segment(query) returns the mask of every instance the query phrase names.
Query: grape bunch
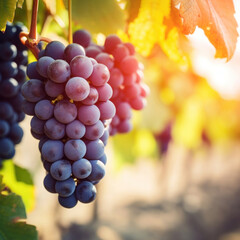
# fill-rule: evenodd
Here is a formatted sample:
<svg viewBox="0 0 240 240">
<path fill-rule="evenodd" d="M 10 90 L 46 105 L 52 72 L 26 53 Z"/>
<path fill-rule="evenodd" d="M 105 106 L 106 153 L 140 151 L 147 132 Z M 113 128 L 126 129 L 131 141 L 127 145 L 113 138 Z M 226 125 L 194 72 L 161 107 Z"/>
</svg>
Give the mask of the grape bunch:
<svg viewBox="0 0 240 240">
<path fill-rule="evenodd" d="M 0 101 L 0 166 L 3 160 L 12 158 L 15 154 L 15 145 L 20 143 L 23 136 L 23 131 L 19 124 L 26 116 L 22 110 L 22 104 L 23 98 L 21 94 L 21 87 L 26 79 L 26 67 L 28 60 L 28 55 L 27 48 L 20 42 L 19 35 L 20 31 L 26 31 L 26 27 L 20 23 L 13 24 L 7 23 L 5 32 L 0 32 Z"/>
<path fill-rule="evenodd" d="M 116 113 L 111 122 L 109 130 L 111 135 L 115 135 L 117 133 L 125 133 L 131 131 L 132 127 L 131 119 L 132 115 L 132 110 L 142 110 L 146 104 L 146 97 L 149 92 L 148 86 L 142 82 L 143 76 L 143 65 L 139 63 L 135 55 L 135 47 L 130 43 L 123 43 L 119 37 L 115 35 L 111 35 L 107 36 L 103 46 L 97 45 L 91 41 L 91 36 L 87 30 L 79 30 L 73 33 L 73 42 L 81 45 L 85 47 L 86 55 L 93 58 L 98 62 L 107 66 L 110 72 L 110 78 L 108 82 L 113 91 L 111 99 L 116 108 Z"/>
<path fill-rule="evenodd" d="M 108 68 L 94 59 L 86 56 L 84 48 L 76 43 L 72 43 L 65 47 L 60 41 L 51 41 L 39 54 L 39 59 L 31 63 L 27 66 L 27 74 L 30 80 L 24 83 L 21 89 L 24 98 L 23 105 L 23 109 L 26 114 L 32 116 L 30 124 L 33 137 L 39 140 L 39 147 L 44 168 L 46 169 L 47 173 L 44 179 L 44 186 L 49 192 L 58 194 L 58 201 L 63 207 L 70 208 L 74 207 L 78 201 L 85 203 L 92 202 L 96 196 L 96 189 L 95 185 L 105 176 L 105 166 L 107 159 L 104 151 L 109 135 L 109 123 L 114 116 L 116 111 L 115 106 L 110 99 L 112 96 L 112 89 L 108 84 L 110 76 Z"/>
</svg>

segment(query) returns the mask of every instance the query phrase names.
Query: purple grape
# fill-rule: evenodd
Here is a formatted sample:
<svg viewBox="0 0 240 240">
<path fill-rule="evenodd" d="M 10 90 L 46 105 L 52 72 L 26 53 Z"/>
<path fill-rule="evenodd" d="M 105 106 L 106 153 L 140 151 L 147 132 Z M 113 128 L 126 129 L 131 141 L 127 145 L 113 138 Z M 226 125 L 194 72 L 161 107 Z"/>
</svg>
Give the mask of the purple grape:
<svg viewBox="0 0 240 240">
<path fill-rule="evenodd" d="M 62 158 L 63 158 L 64 154 L 63 153 L 64 144 L 61 141 L 57 140 L 48 140 L 43 144 L 41 153 L 42 153 L 43 158 L 49 162 L 53 162 L 58 160 Z"/>
<path fill-rule="evenodd" d="M 65 47 L 64 44 L 58 41 L 53 41 L 51 42 L 46 46 L 44 54 L 46 55 L 44 56 L 48 56 L 51 57 L 56 60 L 57 59 L 63 59 Z"/>
<path fill-rule="evenodd" d="M 105 101 L 107 102 L 99 102 L 97 105 L 98 109 L 99 107 L 100 113 L 100 118 L 101 120 L 105 120 L 113 118 L 116 112 L 116 109 L 114 104 L 109 100 Z"/>
<path fill-rule="evenodd" d="M 44 129 L 45 121 L 40 119 L 36 116 L 33 116 L 30 122 L 31 129 L 34 133 L 39 134 L 40 134 L 40 135 L 44 133 Z"/>
<path fill-rule="evenodd" d="M 54 118 L 50 118 L 52 119 L 47 120 L 44 126 L 44 132 L 48 138 L 55 140 L 62 139 L 65 135 L 65 124 L 63 124 L 59 122 Z"/>
<path fill-rule="evenodd" d="M 64 83 L 70 78 L 71 72 L 69 64 L 65 61 L 61 59 L 59 59 L 54 61 L 48 66 L 47 73 L 48 77 L 54 82 L 59 83 Z M 40 61 L 42 58 L 39 60 Z"/>
<path fill-rule="evenodd" d="M 120 70 L 125 74 L 131 74 L 137 71 L 138 67 L 138 61 L 135 56 L 128 56 L 126 57 L 121 61 L 120 66 Z"/>
<path fill-rule="evenodd" d="M 22 86 L 21 90 L 22 94 L 26 99 L 27 101 L 31 102 L 35 102 L 39 101 L 45 97 L 46 95 L 44 89 L 44 85 L 42 81 L 35 79 L 31 79 L 27 81 L 26 81 Z"/>
<path fill-rule="evenodd" d="M 64 197 L 68 197 L 74 193 L 75 189 L 75 183 L 73 178 L 71 177 L 67 179 L 62 181 L 56 181 L 55 188 L 56 192 L 60 195 L 58 196 Z"/>
<path fill-rule="evenodd" d="M 43 100 L 42 100 L 36 103 L 35 108 L 35 113 L 38 118 L 42 120 L 46 120 L 50 119 L 53 115 L 54 105 L 51 103 L 52 102 L 46 99 L 45 99 Z"/>
<path fill-rule="evenodd" d="M 95 58 L 97 62 L 105 65 L 110 71 L 114 66 L 114 60 L 112 56 L 106 53 L 102 52 L 103 53 L 99 53 Z"/>
<path fill-rule="evenodd" d="M 64 58 L 69 64 L 73 58 L 79 55 L 85 56 L 85 51 L 83 47 L 78 44 L 74 43 L 70 44 L 65 48 L 64 53 Z"/>
<path fill-rule="evenodd" d="M 102 86 L 98 87 L 97 88 L 98 94 L 99 96 L 98 101 L 105 101 L 109 100 L 112 96 L 113 92 L 112 87 L 107 83 Z"/>
<path fill-rule="evenodd" d="M 35 113 L 34 108 L 35 110 L 35 103 L 27 101 L 25 98 L 22 103 L 22 110 L 25 114 L 33 116 Z"/>
<path fill-rule="evenodd" d="M 91 45 L 87 47 L 86 46 L 85 53 L 86 51 L 86 56 L 90 57 L 91 58 L 95 58 L 98 54 L 102 52 L 100 48 L 96 46 L 91 46 Z"/>
<path fill-rule="evenodd" d="M 117 116 L 121 119 L 130 119 L 132 116 L 131 107 L 129 103 L 127 102 L 120 102 L 116 107 L 116 112 Z"/>
<path fill-rule="evenodd" d="M 83 158 L 81 159 L 80 159 L 76 161 L 72 164 L 72 171 L 73 175 L 79 179 L 83 179 L 88 177 L 90 174 L 92 170 L 92 166 L 90 162 L 90 161 L 86 160 L 88 159 Z"/>
<path fill-rule="evenodd" d="M 110 74 L 108 69 L 105 65 L 101 64 L 95 64 L 93 67 L 93 71 L 90 77 L 89 78 L 90 81 L 93 86 L 102 86 L 106 83 L 107 83 L 110 77 Z"/>
<path fill-rule="evenodd" d="M 83 100 L 82 101 L 83 104 L 86 105 L 92 105 L 96 103 L 98 99 L 99 93 L 98 95 L 98 91 L 95 87 L 91 86 L 90 87 L 89 95 Z"/>
<path fill-rule="evenodd" d="M 124 81 L 124 77 L 120 70 L 117 68 L 113 68 L 110 72 L 110 78 L 108 84 L 110 84 L 112 88 L 117 88 L 122 85 L 123 81 Z"/>
<path fill-rule="evenodd" d="M 54 116 L 58 121 L 62 123 L 67 124 L 71 122 L 76 118 L 78 113 L 76 105 L 72 103 L 67 100 L 62 100 L 56 103 L 54 110 Z"/>
<path fill-rule="evenodd" d="M 71 139 L 66 142 L 64 146 L 64 153 L 67 158 L 74 161 L 81 159 L 85 154 L 86 152 L 86 146 L 84 142 L 82 140 L 78 139 Z"/>
<path fill-rule="evenodd" d="M 55 187 L 56 181 L 51 175 L 49 172 L 45 177 L 43 183 L 44 186 L 47 191 L 51 193 L 56 193 Z"/>
<path fill-rule="evenodd" d="M 85 48 L 89 46 L 91 42 L 91 34 L 87 31 L 83 29 L 77 31 L 75 31 L 73 35 L 73 42 L 78 44 L 84 47 Z"/>
<path fill-rule="evenodd" d="M 67 124 L 66 127 L 66 133 L 69 138 L 75 139 L 79 139 L 83 137 L 86 131 L 85 125 L 83 124 L 78 120 L 76 120 L 72 121 L 73 122 Z"/>
<path fill-rule="evenodd" d="M 88 125 L 92 125 L 96 123 L 99 120 L 100 116 L 100 112 L 97 106 L 95 105 L 86 106 L 88 105 L 83 105 L 78 108 L 78 120 L 80 120 L 83 124 Z"/>
<path fill-rule="evenodd" d="M 61 159 L 63 160 L 58 160 L 52 163 L 50 170 L 51 176 L 55 179 L 59 181 L 63 181 L 67 179 L 71 176 L 72 173 L 71 168 L 71 163 L 67 160 L 65 160 Z"/>
<path fill-rule="evenodd" d="M 102 179 L 104 177 L 105 173 L 105 166 L 103 162 L 99 160 L 91 160 L 90 162 L 92 166 L 92 170 L 90 175 L 87 178 L 87 180 L 92 181 L 98 181 Z"/>
<path fill-rule="evenodd" d="M 108 36 L 107 37 L 105 40 L 104 47 L 106 52 L 111 53 L 112 53 L 112 52 L 116 47 L 118 44 L 122 43 L 121 39 L 117 36 L 113 34 Z"/>
<path fill-rule="evenodd" d="M 48 79 L 45 83 L 45 91 L 48 96 L 55 98 L 59 96 L 59 95 L 64 93 L 65 85 L 61 83 L 56 83 Z"/>
<path fill-rule="evenodd" d="M 96 197 L 96 192 L 97 192 L 95 187 L 91 182 L 87 181 L 83 181 L 79 183 L 76 188 L 76 196 L 79 201 L 83 203 L 89 203 L 93 201 Z"/>
<path fill-rule="evenodd" d="M 93 66 L 92 62 L 90 58 L 85 56 L 80 55 L 75 57 L 74 57 L 70 63 L 71 72 L 71 76 L 80 77 L 84 78 L 85 79 L 89 78 L 93 71 Z"/>
<path fill-rule="evenodd" d="M 88 83 L 84 78 L 80 77 L 74 77 L 69 79 L 65 87 L 65 91 L 68 97 L 73 100 L 76 101 L 81 101 L 85 99 L 86 99 L 90 92 L 90 87 Z"/>
<path fill-rule="evenodd" d="M 48 76 L 48 66 L 55 61 L 54 60 L 54 59 L 50 57 L 46 56 L 45 56 L 41 58 L 37 61 L 36 67 L 37 71 L 42 77 L 47 78 Z"/>
<path fill-rule="evenodd" d="M 89 141 L 86 145 L 87 150 L 85 155 L 84 158 L 91 160 L 95 160 L 100 158 L 104 153 L 104 145 L 102 141 L 98 139 L 98 140 Z"/>
<path fill-rule="evenodd" d="M 104 126 L 102 122 L 102 121 L 98 120 L 100 121 L 98 121 L 94 124 L 89 126 L 86 126 L 86 132 L 84 136 L 86 139 L 91 140 L 96 140 L 98 139 L 103 135 L 104 131 Z"/>
<path fill-rule="evenodd" d="M 6 78 L 8 79 L 3 79 L 5 80 L 0 83 L 0 97 L 7 98 L 11 98 L 15 96 L 16 96 L 19 91 L 19 85 L 17 81 L 15 80 L 17 79 L 11 78 Z"/>
<path fill-rule="evenodd" d="M 75 205 L 76 207 L 76 205 L 78 201 L 75 195 L 75 193 L 74 193 L 68 197 L 64 197 L 58 196 L 58 200 L 60 205 L 66 208 L 73 208 Z"/>
</svg>

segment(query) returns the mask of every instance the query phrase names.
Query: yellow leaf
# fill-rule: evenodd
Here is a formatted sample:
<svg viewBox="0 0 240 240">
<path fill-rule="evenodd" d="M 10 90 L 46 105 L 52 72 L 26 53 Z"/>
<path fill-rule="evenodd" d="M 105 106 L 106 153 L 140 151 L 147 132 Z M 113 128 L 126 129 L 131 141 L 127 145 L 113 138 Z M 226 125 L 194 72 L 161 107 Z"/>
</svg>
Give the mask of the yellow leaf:
<svg viewBox="0 0 240 240">
<path fill-rule="evenodd" d="M 144 56 L 148 56 L 156 42 L 162 41 L 165 37 L 166 27 L 163 22 L 165 17 L 169 16 L 170 12 L 170 0 L 163 1 L 155 0 L 142 0 L 141 3 L 138 16 L 133 22 L 129 24 L 129 29 L 128 29 L 131 41 L 135 46 L 137 51 Z"/>
</svg>

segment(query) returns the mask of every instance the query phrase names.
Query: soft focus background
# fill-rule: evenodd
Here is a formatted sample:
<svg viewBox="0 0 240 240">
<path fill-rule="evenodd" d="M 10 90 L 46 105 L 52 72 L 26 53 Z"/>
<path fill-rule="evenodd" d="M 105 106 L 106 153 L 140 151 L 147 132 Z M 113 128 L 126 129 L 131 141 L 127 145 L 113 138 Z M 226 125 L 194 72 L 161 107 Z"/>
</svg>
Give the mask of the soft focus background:
<svg viewBox="0 0 240 240">
<path fill-rule="evenodd" d="M 106 149 L 108 158 L 106 169 L 106 175 L 98 186 L 98 194 L 95 202 L 87 205 L 79 204 L 73 209 L 64 209 L 57 202 L 57 196 L 49 193 L 44 189 L 42 182 L 45 175 L 40 158 L 37 141 L 31 137 L 29 129 L 30 118 L 26 117 L 22 125 L 25 135 L 22 143 L 17 148 L 16 163 L 30 170 L 34 177 L 36 201 L 34 207 L 28 214 L 28 223 L 36 225 L 39 232 L 39 239 L 44 240 L 183 240 L 240 240 L 240 101 L 240 39 L 238 38 L 237 50 L 230 61 L 214 58 L 215 50 L 206 37 L 201 29 L 197 29 L 184 43 L 187 47 L 186 55 L 190 63 L 188 67 L 169 58 L 159 46 L 154 47 L 150 55 L 146 57 L 138 56 L 145 67 L 145 81 L 149 86 L 151 91 L 146 108 L 140 113 L 135 111 L 133 119 L 135 129 L 130 133 L 110 138 Z M 236 18 L 240 26 L 240 0 L 235 0 Z M 100 35 L 95 39 L 101 39 Z"/>
</svg>

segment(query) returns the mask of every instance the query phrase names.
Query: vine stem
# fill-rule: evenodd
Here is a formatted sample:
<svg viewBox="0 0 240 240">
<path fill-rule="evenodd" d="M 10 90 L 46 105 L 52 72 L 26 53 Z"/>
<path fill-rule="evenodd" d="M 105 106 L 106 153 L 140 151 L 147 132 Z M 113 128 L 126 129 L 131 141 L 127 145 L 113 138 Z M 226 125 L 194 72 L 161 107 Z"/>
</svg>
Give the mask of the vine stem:
<svg viewBox="0 0 240 240">
<path fill-rule="evenodd" d="M 32 16 L 31 21 L 29 36 L 29 39 L 35 41 L 37 40 L 37 14 L 38 10 L 39 0 L 33 0 Z"/>
<path fill-rule="evenodd" d="M 29 33 L 23 32 L 20 33 L 19 36 L 22 43 L 24 45 L 31 51 L 36 58 L 37 60 L 40 51 L 37 45 L 39 42 L 40 41 L 51 42 L 51 40 L 47 38 L 43 37 L 40 37 L 39 39 L 37 32 L 37 16 L 38 10 L 39 0 L 33 0 L 32 15 L 31 20 L 30 31 Z"/>
<path fill-rule="evenodd" d="M 68 38 L 69 44 L 71 44 L 73 40 L 72 39 L 72 1 L 70 0 L 68 0 L 68 20 L 69 24 L 68 31 Z"/>
</svg>

